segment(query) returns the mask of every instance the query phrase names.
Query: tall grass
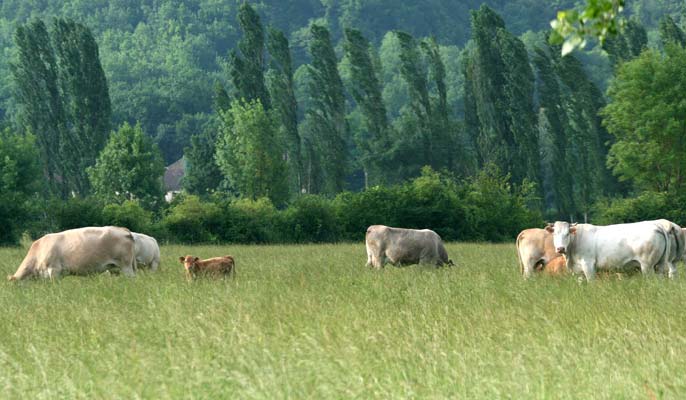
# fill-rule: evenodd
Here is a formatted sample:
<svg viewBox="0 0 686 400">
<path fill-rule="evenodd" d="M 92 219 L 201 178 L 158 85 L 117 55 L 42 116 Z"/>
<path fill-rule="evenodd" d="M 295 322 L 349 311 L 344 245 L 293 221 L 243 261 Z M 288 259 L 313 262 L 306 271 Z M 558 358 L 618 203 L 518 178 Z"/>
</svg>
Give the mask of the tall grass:
<svg viewBox="0 0 686 400">
<path fill-rule="evenodd" d="M 56 282 L 34 281 L 0 285 L 0 388 L 3 398 L 53 399 L 58 398 L 167 398 L 210 399 L 234 397 L 263 399 L 296 398 L 556 398 L 683 398 L 686 394 L 686 320 L 683 309 L 686 304 L 686 277 L 671 281 L 656 277 L 607 278 L 581 285 L 572 277 L 557 279 L 541 277 L 525 282 L 520 277 L 513 245 L 448 244 L 448 251 L 459 267 L 438 269 L 415 266 L 372 271 L 365 268 L 366 256 L 363 244 L 288 246 L 164 247 L 160 273 L 142 273 L 131 279 L 121 276 L 67 277 Z M 186 281 L 178 257 L 187 253 L 204 257 L 231 254 L 237 259 L 237 279 Z M 0 249 L 0 274 L 12 274 L 24 255 L 23 249 Z"/>
</svg>

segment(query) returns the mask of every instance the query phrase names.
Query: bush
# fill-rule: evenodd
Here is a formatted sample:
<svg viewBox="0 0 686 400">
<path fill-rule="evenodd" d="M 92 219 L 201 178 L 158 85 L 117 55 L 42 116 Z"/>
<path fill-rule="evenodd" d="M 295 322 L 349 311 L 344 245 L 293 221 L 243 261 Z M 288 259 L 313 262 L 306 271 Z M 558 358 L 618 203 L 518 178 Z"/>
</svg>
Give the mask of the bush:
<svg viewBox="0 0 686 400">
<path fill-rule="evenodd" d="M 217 227 L 221 212 L 220 207 L 213 203 L 203 203 L 196 195 L 190 195 L 186 196 L 180 196 L 178 200 L 170 207 L 167 214 L 162 220 L 162 224 L 166 229 L 174 240 L 185 243 L 201 243 L 218 242 Z"/>
<path fill-rule="evenodd" d="M 234 200 L 234 202 L 228 203 L 223 207 L 223 214 L 221 224 L 222 237 L 225 241 L 237 243 L 258 243 L 281 242 L 288 241 L 277 231 L 279 214 L 276 209 L 269 199 L 265 198 L 261 198 L 257 200 L 245 199 Z"/>
<path fill-rule="evenodd" d="M 153 234 L 152 223 L 152 213 L 142 208 L 138 202 L 128 200 L 121 204 L 110 204 L 105 206 L 102 213 L 104 224 L 125 227 L 133 231 L 149 234 Z"/>
<path fill-rule="evenodd" d="M 359 193 L 345 192 L 340 194 L 333 200 L 332 205 L 338 225 L 339 234 L 342 239 L 355 241 L 364 240 L 367 226 L 378 224 L 396 226 L 401 223 L 397 218 L 397 206 L 400 188 L 375 186 Z"/>
<path fill-rule="evenodd" d="M 522 229 L 533 227 L 542 226 L 544 221 L 540 212 L 529 210 L 526 205 L 533 198 L 534 186 L 525 182 L 521 187 L 514 187 L 509 184 L 509 176 L 501 174 L 498 168 L 492 165 L 486 167 L 465 185 L 463 199 L 468 232 L 466 238 L 473 240 L 502 241 L 513 240 Z"/>
<path fill-rule="evenodd" d="M 328 200 L 318 196 L 310 195 L 306 195 L 299 198 L 288 207 L 282 214 L 280 221 L 282 225 L 281 233 L 284 241 L 300 243 L 336 242 L 339 237 L 338 231 L 339 231 L 332 203 Z"/>
<path fill-rule="evenodd" d="M 49 207 L 47 211 L 52 215 L 52 219 L 55 231 L 61 231 L 88 226 L 103 226 L 104 220 L 102 212 L 103 208 L 101 203 L 93 198 L 71 198 L 67 200 L 53 200 L 49 202 Z"/>
<path fill-rule="evenodd" d="M 593 208 L 593 224 L 603 225 L 634 222 L 664 218 L 670 219 L 677 223 L 684 222 L 680 212 L 673 205 L 682 204 L 678 199 L 665 193 L 655 192 L 644 192 L 633 198 L 604 199 L 597 202 Z"/>
</svg>

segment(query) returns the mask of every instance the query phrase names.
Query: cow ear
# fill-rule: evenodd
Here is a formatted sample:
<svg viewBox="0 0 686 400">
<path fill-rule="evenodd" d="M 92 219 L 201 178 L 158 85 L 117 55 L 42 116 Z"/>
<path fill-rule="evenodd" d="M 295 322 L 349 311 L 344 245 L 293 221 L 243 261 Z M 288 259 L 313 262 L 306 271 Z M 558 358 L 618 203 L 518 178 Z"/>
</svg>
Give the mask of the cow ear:
<svg viewBox="0 0 686 400">
<path fill-rule="evenodd" d="M 179 261 L 183 263 L 185 261 L 185 257 L 181 256 L 179 257 Z"/>
<path fill-rule="evenodd" d="M 198 262 L 199 261 L 199 257 L 195 257 L 194 260 L 194 262 Z"/>
<path fill-rule="evenodd" d="M 546 226 L 545 230 L 550 233 L 553 233 L 554 232 L 554 228 L 553 226 L 549 224 L 550 225 Z"/>
<path fill-rule="evenodd" d="M 570 227 L 569 231 L 571 234 L 575 234 L 577 229 L 577 228 L 573 226 L 571 227 Z"/>
</svg>

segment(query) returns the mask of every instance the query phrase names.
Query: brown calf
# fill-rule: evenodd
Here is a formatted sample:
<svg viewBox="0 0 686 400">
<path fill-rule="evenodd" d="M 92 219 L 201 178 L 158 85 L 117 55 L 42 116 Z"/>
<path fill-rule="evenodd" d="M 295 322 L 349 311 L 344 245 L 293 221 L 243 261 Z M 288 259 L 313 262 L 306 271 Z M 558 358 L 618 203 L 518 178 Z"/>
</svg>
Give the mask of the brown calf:
<svg viewBox="0 0 686 400">
<path fill-rule="evenodd" d="M 189 255 L 179 257 L 179 261 L 183 264 L 185 269 L 187 278 L 192 279 L 198 275 L 210 275 L 216 277 L 230 275 L 235 279 L 235 262 L 233 257 L 229 256 L 209 258 L 205 260 L 201 260 L 197 257 Z"/>
<path fill-rule="evenodd" d="M 567 272 L 566 263 L 566 259 L 563 255 L 554 258 L 544 265 L 543 268 L 544 273 L 557 276 L 559 275 L 563 275 Z"/>
</svg>

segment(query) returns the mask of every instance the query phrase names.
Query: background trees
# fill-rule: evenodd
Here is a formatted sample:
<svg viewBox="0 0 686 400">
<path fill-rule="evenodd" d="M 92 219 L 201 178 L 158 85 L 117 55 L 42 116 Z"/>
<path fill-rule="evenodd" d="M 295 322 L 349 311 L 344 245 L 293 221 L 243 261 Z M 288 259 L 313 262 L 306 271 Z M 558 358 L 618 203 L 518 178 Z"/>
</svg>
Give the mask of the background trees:
<svg viewBox="0 0 686 400">
<path fill-rule="evenodd" d="M 127 200 L 137 200 L 148 208 L 155 208 L 160 206 L 163 200 L 162 176 L 164 172 L 164 166 L 160 152 L 152 142 L 149 137 L 145 136 L 140 125 L 132 126 L 125 122 L 117 131 L 112 134 L 94 166 L 86 169 L 93 189 L 94 195 L 108 203 L 122 203 Z"/>
<path fill-rule="evenodd" d="M 56 18 L 49 32 L 42 20 L 34 20 L 16 30 L 15 39 L 19 52 L 12 70 L 16 89 L 16 99 L 20 108 L 19 123 L 23 130 L 37 134 L 48 181 L 54 193 L 59 193 L 64 197 L 69 193 L 88 195 L 89 189 L 85 169 L 94 163 L 107 138 L 111 121 L 111 108 L 107 81 L 99 60 L 98 47 L 89 29 L 82 24 Z"/>
<path fill-rule="evenodd" d="M 461 185 L 486 169 L 497 171 L 514 193 L 527 189 L 526 207 L 544 212 L 548 218 L 582 219 L 599 211 L 608 196 L 635 195 L 644 190 L 675 190 L 674 176 L 657 186 L 629 171 L 630 146 L 643 141 L 625 120 L 642 114 L 619 116 L 625 125 L 609 134 L 606 130 L 614 126 L 608 114 L 597 115 L 607 102 L 625 110 L 642 110 L 639 100 L 616 101 L 601 92 L 617 73 L 612 93 L 622 97 L 619 87 L 646 77 L 648 68 L 629 67 L 649 47 L 655 57 L 683 44 L 683 22 L 676 1 L 628 3 L 624 30 L 588 52 L 561 56 L 561 47 L 548 45 L 547 14 L 573 5 L 571 1 L 510 0 L 505 2 L 404 1 L 322 2 L 307 0 L 286 3 L 269 0 L 258 3 L 193 0 L 142 1 L 137 5 L 116 1 L 104 5 L 72 0 L 42 2 L 29 7 L 14 0 L 6 0 L 0 7 L 0 72 L 0 115 L 13 134 L 34 134 L 49 192 L 63 198 L 88 196 L 92 179 L 85 179 L 86 167 L 95 163 L 112 126 L 138 126 L 150 146 L 159 148 L 167 165 L 185 156 L 186 174 L 183 185 L 188 192 L 200 195 L 201 202 L 244 198 L 246 202 L 266 202 L 277 209 L 310 206 L 326 214 L 321 197 L 300 198 L 305 191 L 333 199 L 341 193 L 403 183 L 419 177 L 428 165 L 449 185 Z M 64 215 L 90 215 L 104 203 L 118 202 L 138 189 L 129 186 L 113 197 L 99 189 L 97 199 L 63 201 Z M 657 101 L 664 106 L 654 116 L 679 119 L 668 111 L 678 109 L 675 96 Z M 626 183 L 618 183 L 606 166 L 608 148 L 614 144 L 610 165 Z M 679 87 L 679 57 L 670 57 L 675 87 Z M 56 15 L 61 19 L 27 20 L 28 16 Z M 123 183 L 130 171 L 120 167 L 121 178 L 106 178 Z M 643 72 L 621 77 L 619 71 L 633 68 Z M 433 18 L 430 23 L 414 18 L 420 12 Z M 659 91 L 661 86 L 650 84 L 640 90 Z M 671 173 L 681 166 L 674 162 L 667 167 Z M 477 197 L 463 196 L 462 201 L 477 202 Z M 161 210 L 152 219 L 164 218 Z M 55 215 L 53 221 L 69 220 Z M 652 132 L 644 137 L 657 140 Z"/>
</svg>

